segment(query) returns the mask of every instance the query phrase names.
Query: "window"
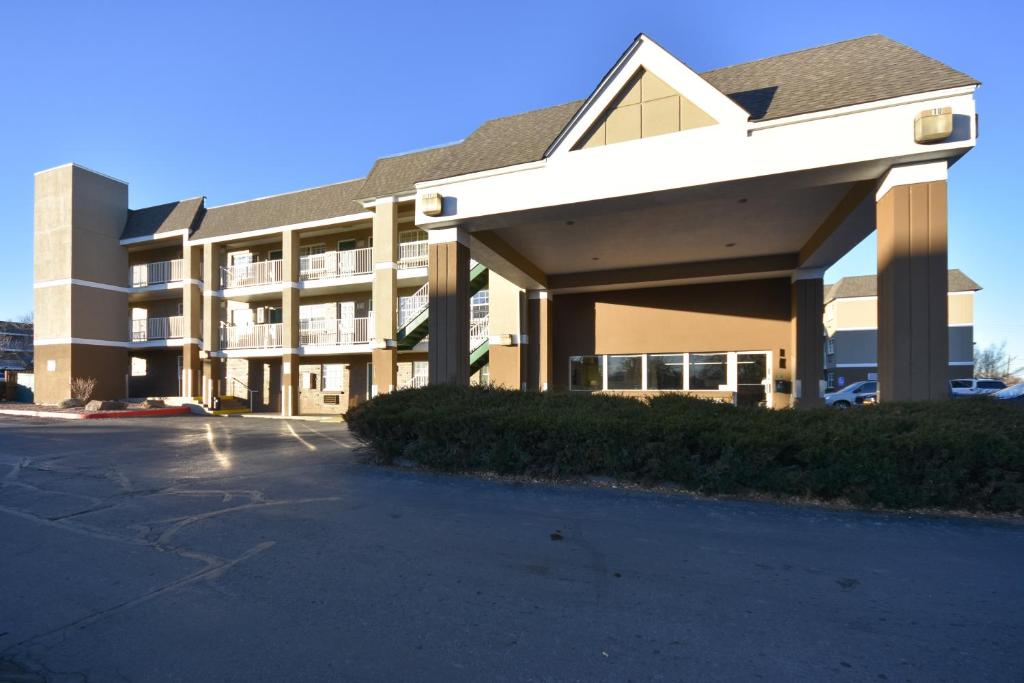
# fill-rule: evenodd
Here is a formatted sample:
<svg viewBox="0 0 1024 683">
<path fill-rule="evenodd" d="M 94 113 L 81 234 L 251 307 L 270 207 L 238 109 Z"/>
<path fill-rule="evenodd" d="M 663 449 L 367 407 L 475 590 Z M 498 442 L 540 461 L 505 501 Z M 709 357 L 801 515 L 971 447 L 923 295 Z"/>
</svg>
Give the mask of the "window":
<svg viewBox="0 0 1024 683">
<path fill-rule="evenodd" d="M 1006 388 L 1006 384 L 1001 381 L 997 380 L 979 380 L 977 383 L 977 388 L 982 389 L 992 390 L 996 390 Z"/>
<path fill-rule="evenodd" d="M 283 319 L 283 310 L 279 307 L 267 307 L 265 310 L 265 321 L 268 323 L 281 323 Z"/>
<path fill-rule="evenodd" d="M 283 260 L 283 251 L 279 249 L 274 250 L 268 250 L 268 260 Z"/>
<path fill-rule="evenodd" d="M 346 239 L 342 240 L 339 240 L 337 246 L 337 251 L 351 251 L 357 249 L 357 243 L 355 239 Z"/>
<path fill-rule="evenodd" d="M 870 381 L 864 383 L 857 389 L 855 393 L 861 394 L 868 393 L 877 393 L 877 382 Z"/>
<path fill-rule="evenodd" d="M 143 377 L 147 375 L 147 362 L 146 358 L 140 357 L 131 357 L 131 376 L 136 377 Z"/>
<path fill-rule="evenodd" d="M 344 364 L 324 364 L 322 367 L 322 391 L 343 391 L 343 374 Z"/>
<path fill-rule="evenodd" d="M 970 389 L 971 387 L 972 380 L 951 380 L 950 384 L 952 388 Z"/>
<path fill-rule="evenodd" d="M 673 355 L 652 355 L 648 357 L 648 369 L 647 373 L 648 389 L 655 390 L 685 390 L 685 357 L 682 353 Z"/>
<path fill-rule="evenodd" d="M 603 389 L 603 369 L 602 358 L 598 356 L 578 356 L 570 358 L 570 389 L 582 391 L 597 391 Z"/>
<path fill-rule="evenodd" d="M 426 232 L 419 229 L 415 229 L 413 230 L 406 230 L 399 232 L 399 243 L 402 244 L 412 242 L 423 241 L 427 240 L 427 236 Z"/>
<path fill-rule="evenodd" d="M 619 356 L 613 355 L 608 357 L 607 364 L 607 389 L 612 390 L 643 390 L 643 356 Z"/>
<path fill-rule="evenodd" d="M 307 257 L 317 255 L 325 254 L 325 244 L 315 244 L 302 247 L 300 247 L 299 253 L 300 257 Z"/>
<path fill-rule="evenodd" d="M 251 264 L 253 261 L 251 252 L 247 251 L 241 251 L 237 252 L 228 253 L 228 262 L 229 266 L 239 266 Z"/>
<path fill-rule="evenodd" d="M 471 298 L 471 321 L 488 316 L 489 308 L 489 289 L 482 289 Z"/>
<path fill-rule="evenodd" d="M 718 390 L 720 385 L 727 385 L 727 354 L 690 354 L 689 383 L 689 390 Z"/>
</svg>

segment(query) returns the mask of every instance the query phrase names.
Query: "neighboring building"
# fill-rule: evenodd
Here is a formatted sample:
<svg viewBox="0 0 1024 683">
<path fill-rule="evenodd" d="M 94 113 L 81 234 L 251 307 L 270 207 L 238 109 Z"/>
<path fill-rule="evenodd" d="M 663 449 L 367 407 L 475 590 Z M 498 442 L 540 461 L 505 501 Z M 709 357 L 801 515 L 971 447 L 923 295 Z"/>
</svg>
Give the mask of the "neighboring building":
<svg viewBox="0 0 1024 683">
<path fill-rule="evenodd" d="M 671 391 L 776 407 L 819 404 L 823 372 L 821 348 L 824 271 L 878 226 L 881 273 L 879 339 L 883 398 L 937 398 L 946 396 L 946 186 L 949 167 L 976 145 L 975 80 L 884 36 L 870 36 L 697 74 L 646 36 L 639 35 L 585 99 L 486 122 L 460 143 L 378 159 L 365 178 L 210 208 L 201 196 L 131 211 L 126 183 L 72 164 L 36 173 L 35 252 L 37 399 L 49 403 L 66 397 L 71 377 L 95 376 L 98 397 L 134 394 L 199 396 L 207 403 L 227 393 L 282 414 L 338 412 L 370 395 L 408 385 L 481 381 L 517 388 L 644 393 Z"/>
<path fill-rule="evenodd" d="M 5 370 L 20 371 L 31 371 L 33 366 L 33 326 L 31 322 L 22 322 L 0 321 L 0 378 Z"/>
<path fill-rule="evenodd" d="M 877 277 L 873 275 L 843 277 L 834 284 L 825 286 L 825 304 L 823 320 L 825 329 L 825 360 L 826 384 L 830 390 L 840 388 L 853 382 L 878 379 L 878 302 Z M 948 270 L 948 354 L 949 378 L 972 378 L 974 369 L 973 350 L 973 295 L 982 288 L 958 269 Z"/>
</svg>

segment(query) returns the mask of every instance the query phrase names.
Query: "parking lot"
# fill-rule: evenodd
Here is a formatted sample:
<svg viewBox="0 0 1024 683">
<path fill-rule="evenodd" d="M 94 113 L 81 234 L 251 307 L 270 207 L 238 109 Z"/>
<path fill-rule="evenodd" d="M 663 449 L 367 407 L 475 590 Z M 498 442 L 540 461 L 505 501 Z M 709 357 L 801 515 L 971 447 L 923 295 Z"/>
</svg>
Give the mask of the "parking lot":
<svg viewBox="0 0 1024 683">
<path fill-rule="evenodd" d="M 1019 681 L 1024 671 L 1024 526 L 1008 522 L 864 513 L 601 488 L 512 483 L 367 465 L 343 424 L 252 419 L 170 418 L 72 422 L 0 417 L 0 681 L 599 680 L 822 680 Z"/>
</svg>

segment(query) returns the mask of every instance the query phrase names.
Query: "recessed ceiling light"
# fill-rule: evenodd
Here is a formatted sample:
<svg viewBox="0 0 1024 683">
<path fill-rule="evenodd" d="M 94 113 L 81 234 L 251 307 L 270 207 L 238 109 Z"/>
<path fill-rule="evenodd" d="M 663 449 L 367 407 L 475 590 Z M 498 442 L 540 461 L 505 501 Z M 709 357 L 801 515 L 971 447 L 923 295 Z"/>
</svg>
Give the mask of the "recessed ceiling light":
<svg viewBox="0 0 1024 683">
<path fill-rule="evenodd" d="M 727 243 L 726 242 L 725 247 L 730 248 L 736 246 L 736 243 Z"/>
<path fill-rule="evenodd" d="M 738 198 L 738 203 L 742 204 L 747 202 L 749 200 L 746 198 L 740 198 L 739 200 Z"/>
<path fill-rule="evenodd" d="M 599 257 L 592 257 L 593 262 L 594 261 L 596 261 L 600 260 Z"/>
<path fill-rule="evenodd" d="M 571 226 L 575 224 L 575 221 L 573 220 L 569 220 L 565 221 L 565 223 L 566 226 Z"/>
</svg>

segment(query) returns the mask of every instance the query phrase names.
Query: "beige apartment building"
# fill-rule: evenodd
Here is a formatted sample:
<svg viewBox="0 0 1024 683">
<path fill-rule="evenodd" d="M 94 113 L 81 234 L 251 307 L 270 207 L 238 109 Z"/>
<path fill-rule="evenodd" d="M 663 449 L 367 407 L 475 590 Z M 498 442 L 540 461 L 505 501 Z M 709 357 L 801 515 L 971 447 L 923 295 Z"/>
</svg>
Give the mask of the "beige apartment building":
<svg viewBox="0 0 1024 683">
<path fill-rule="evenodd" d="M 950 167 L 976 145 L 975 79 L 882 36 L 870 36 L 698 74 L 641 33 L 584 99 L 486 122 L 458 143 L 379 159 L 363 178 L 228 205 L 208 206 L 202 196 L 131 210 L 127 183 L 73 164 L 38 172 L 35 181 L 36 396 L 42 403 L 65 399 L 72 377 L 96 376 L 99 396 L 179 396 L 213 405 L 223 397 L 281 414 L 341 412 L 370 395 L 428 383 L 487 383 L 519 389 L 632 393 L 685 392 L 721 400 L 781 407 L 819 404 L 825 381 L 822 346 L 823 271 L 874 230 L 878 230 L 878 368 L 885 400 L 943 398 L 948 370 L 946 190 Z"/>
<path fill-rule="evenodd" d="M 828 390 L 839 389 L 854 382 L 878 379 L 878 304 L 877 277 L 873 275 L 843 277 L 835 283 L 825 287 L 825 306 L 823 319 L 825 332 L 824 344 L 826 383 Z M 974 344 L 973 325 L 974 295 L 982 287 L 957 268 L 948 271 L 947 313 L 948 319 L 948 375 L 949 379 L 974 377 Z"/>
</svg>

